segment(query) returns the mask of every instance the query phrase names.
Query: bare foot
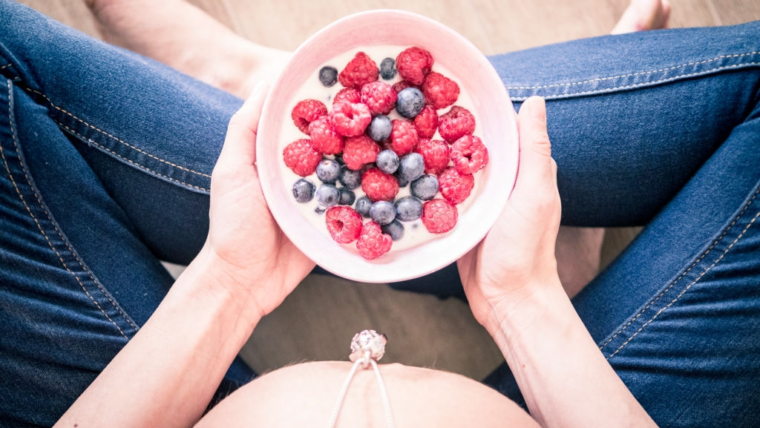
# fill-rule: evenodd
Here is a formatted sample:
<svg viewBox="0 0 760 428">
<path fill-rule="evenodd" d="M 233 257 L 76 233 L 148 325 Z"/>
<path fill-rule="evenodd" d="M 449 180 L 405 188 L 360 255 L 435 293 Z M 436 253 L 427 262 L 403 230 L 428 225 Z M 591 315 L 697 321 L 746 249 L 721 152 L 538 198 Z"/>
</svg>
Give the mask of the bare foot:
<svg viewBox="0 0 760 428">
<path fill-rule="evenodd" d="M 258 81 L 273 82 L 289 56 L 287 52 L 260 46 L 240 37 L 199 9 L 181 0 L 84 0 L 99 22 L 101 32 L 107 42 L 120 46 L 154 59 L 211 85 L 243 98 L 247 96 Z"/>
<path fill-rule="evenodd" d="M 671 10 L 670 4 L 668 0 L 631 0 L 630 4 L 610 34 L 621 34 L 649 30 L 667 28 Z"/>
</svg>

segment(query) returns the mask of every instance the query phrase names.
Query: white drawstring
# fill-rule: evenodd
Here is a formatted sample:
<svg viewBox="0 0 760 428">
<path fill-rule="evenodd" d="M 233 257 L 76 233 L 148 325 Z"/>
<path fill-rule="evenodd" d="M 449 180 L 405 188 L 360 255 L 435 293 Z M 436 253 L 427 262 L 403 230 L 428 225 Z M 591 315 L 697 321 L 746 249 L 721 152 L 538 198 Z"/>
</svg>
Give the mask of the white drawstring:
<svg viewBox="0 0 760 428">
<path fill-rule="evenodd" d="M 370 358 L 367 352 L 364 356 L 355 361 L 342 387 L 335 405 L 329 422 L 327 428 L 334 428 L 336 424 L 345 396 L 356 371 L 360 364 L 365 364 L 365 368 L 368 360 L 375 372 L 379 386 L 386 417 L 386 423 L 388 428 L 395 428 L 386 388 L 377 364 L 374 359 Z"/>
</svg>

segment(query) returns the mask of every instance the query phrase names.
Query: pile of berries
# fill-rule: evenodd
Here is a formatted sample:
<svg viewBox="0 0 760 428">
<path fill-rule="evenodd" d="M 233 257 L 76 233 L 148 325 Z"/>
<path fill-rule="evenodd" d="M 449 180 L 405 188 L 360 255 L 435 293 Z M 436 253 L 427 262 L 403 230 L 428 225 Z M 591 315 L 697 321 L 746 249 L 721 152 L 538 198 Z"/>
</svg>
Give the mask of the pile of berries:
<svg viewBox="0 0 760 428">
<path fill-rule="evenodd" d="M 434 61 L 431 53 L 418 47 L 411 47 L 401 52 L 396 59 L 386 57 L 379 66 L 367 55 L 359 51 L 340 73 L 335 67 L 325 66 L 319 72 L 319 81 L 328 88 L 339 82 L 344 88 L 333 97 L 332 112 L 320 101 L 309 99 L 298 102 L 290 115 L 298 130 L 309 136 L 291 143 L 283 151 L 284 163 L 298 175 L 305 178 L 315 173 L 321 184 L 318 188 L 307 178 L 299 179 L 292 187 L 293 197 L 302 204 L 317 199 L 317 213 L 325 213 L 327 229 L 334 240 L 343 244 L 355 242 L 359 252 L 365 259 L 374 259 L 389 251 L 393 242 L 402 239 L 404 232 L 403 223 L 420 219 L 430 233 L 439 234 L 453 230 L 458 218 L 457 205 L 466 200 L 474 186 L 474 174 L 488 164 L 488 151 L 481 139 L 473 135 L 476 118 L 466 109 L 456 105 L 460 90 L 456 82 L 432 70 Z M 411 196 L 396 198 L 400 188 L 409 185 Z M 380 80 L 393 80 L 397 73 L 403 80 L 391 85 Z M 360 187 L 365 195 L 357 199 L 354 190 Z M 393 120 L 388 116 L 394 109 L 400 118 Z M 438 110 L 452 106 L 447 112 L 439 116 Z M 433 139 L 437 131 L 441 139 Z"/>
</svg>

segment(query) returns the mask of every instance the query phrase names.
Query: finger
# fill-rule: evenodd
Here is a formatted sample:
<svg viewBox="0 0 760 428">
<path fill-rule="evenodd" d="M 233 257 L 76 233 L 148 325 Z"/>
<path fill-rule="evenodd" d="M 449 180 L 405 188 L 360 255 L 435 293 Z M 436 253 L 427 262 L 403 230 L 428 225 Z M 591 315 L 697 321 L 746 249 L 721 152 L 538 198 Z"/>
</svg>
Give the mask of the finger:
<svg viewBox="0 0 760 428">
<path fill-rule="evenodd" d="M 520 152 L 518 176 L 514 192 L 534 192 L 540 189 L 556 186 L 556 175 L 552 166 L 553 162 L 551 155 L 551 144 L 548 136 L 546 124 L 546 110 L 543 98 L 537 97 L 531 97 L 523 103 L 518 116 L 518 123 L 520 139 Z"/>
<path fill-rule="evenodd" d="M 232 117 L 229 123 L 224 145 L 218 162 L 224 165 L 231 166 L 236 165 L 253 165 L 255 161 L 255 145 L 256 133 L 264 101 L 268 92 L 268 85 L 264 83 L 259 83 L 254 89 L 250 96 L 243 105 Z"/>
</svg>

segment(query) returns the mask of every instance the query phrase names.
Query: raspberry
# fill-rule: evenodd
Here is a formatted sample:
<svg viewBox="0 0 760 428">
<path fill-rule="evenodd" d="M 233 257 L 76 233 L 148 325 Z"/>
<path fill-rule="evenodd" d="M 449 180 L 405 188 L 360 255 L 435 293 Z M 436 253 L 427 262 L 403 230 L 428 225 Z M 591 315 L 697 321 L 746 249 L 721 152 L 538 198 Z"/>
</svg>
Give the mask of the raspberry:
<svg viewBox="0 0 760 428">
<path fill-rule="evenodd" d="M 418 115 L 414 119 L 414 124 L 420 138 L 431 138 L 434 136 L 439 120 L 435 108 L 427 104 Z"/>
<path fill-rule="evenodd" d="M 378 154 L 382 149 L 366 135 L 361 135 L 359 136 L 346 138 L 342 158 L 348 168 L 355 171 L 361 169 L 365 164 L 374 162 Z"/>
<path fill-rule="evenodd" d="M 312 141 L 308 139 L 299 139 L 285 147 L 283 151 L 283 156 L 285 164 L 295 173 L 300 176 L 305 177 L 312 174 L 316 171 L 317 166 L 322 159 L 322 154 L 312 148 Z"/>
<path fill-rule="evenodd" d="M 437 109 L 441 109 L 449 106 L 455 103 L 458 98 L 460 90 L 456 82 L 436 72 L 430 72 L 422 85 L 422 90 L 428 103 L 432 105 Z"/>
<path fill-rule="evenodd" d="M 329 117 L 322 117 L 309 124 L 309 134 L 311 138 L 313 148 L 318 151 L 324 154 L 337 154 L 342 152 L 344 144 L 343 138 L 334 130 L 328 118 Z"/>
<path fill-rule="evenodd" d="M 371 121 L 372 117 L 367 106 L 360 103 L 353 103 L 341 102 L 334 104 L 332 113 L 330 113 L 329 117 L 335 131 L 339 134 L 347 137 L 356 136 L 362 134 Z"/>
<path fill-rule="evenodd" d="M 425 203 L 423 207 L 422 222 L 430 233 L 438 234 L 450 231 L 456 224 L 458 216 L 457 208 L 444 199 L 434 199 Z"/>
<path fill-rule="evenodd" d="M 319 101 L 311 99 L 299 101 L 292 111 L 291 118 L 300 131 L 306 134 L 309 134 L 308 126 L 313 121 L 314 121 L 320 117 L 327 115 L 328 111 L 324 104 Z"/>
<path fill-rule="evenodd" d="M 403 80 L 394 84 L 392 87 L 394 91 L 398 93 L 404 89 L 411 87 L 418 88 L 418 86 L 413 84 L 410 82 Z"/>
<path fill-rule="evenodd" d="M 450 158 L 453 162 L 456 169 L 463 174 L 472 174 L 485 167 L 488 162 L 488 150 L 478 136 L 466 135 L 454 142 L 451 146 Z"/>
<path fill-rule="evenodd" d="M 390 137 L 391 141 L 391 149 L 400 156 L 402 156 L 411 152 L 415 149 L 419 139 L 417 132 L 412 122 L 405 120 L 396 119 L 392 121 L 392 129 Z"/>
<path fill-rule="evenodd" d="M 339 102 L 360 103 L 361 101 L 361 96 L 359 91 L 353 88 L 344 88 L 339 91 L 335 96 L 333 100 L 333 105 Z"/>
<path fill-rule="evenodd" d="M 354 57 L 339 74 L 338 79 L 343 86 L 359 89 L 364 85 L 378 80 L 379 69 L 371 58 L 363 52 L 358 52 Z"/>
<path fill-rule="evenodd" d="M 398 192 L 399 188 L 398 182 L 393 175 L 384 173 L 377 168 L 371 168 L 364 173 L 361 186 L 367 197 L 374 202 L 381 200 L 392 201 Z"/>
<path fill-rule="evenodd" d="M 455 141 L 465 135 L 471 135 L 475 129 L 475 118 L 467 109 L 457 106 L 453 106 L 448 112 L 440 117 L 438 128 L 439 133 L 443 139 L 450 143 Z"/>
<path fill-rule="evenodd" d="M 367 105 L 370 111 L 373 115 L 382 114 L 388 114 L 393 108 L 397 98 L 397 93 L 393 90 L 391 86 L 384 82 L 376 81 L 363 86 L 361 90 L 361 102 Z"/>
<path fill-rule="evenodd" d="M 356 246 L 361 256 L 369 260 L 374 259 L 390 251 L 392 244 L 392 238 L 387 234 L 383 234 L 381 227 L 372 221 L 367 221 L 362 228 L 361 234 L 358 239 Z"/>
<path fill-rule="evenodd" d="M 397 56 L 396 65 L 399 75 L 404 79 L 416 85 L 422 84 L 426 76 L 431 70 L 434 62 L 431 53 L 425 50 L 417 47 L 412 47 L 403 51 Z"/>
<path fill-rule="evenodd" d="M 425 172 L 429 174 L 438 174 L 441 172 L 448 166 L 450 158 L 450 149 L 448 144 L 441 140 L 420 139 L 416 150 L 415 151 L 423 156 L 425 167 Z"/>
<path fill-rule="evenodd" d="M 358 239 L 362 231 L 362 217 L 352 208 L 345 206 L 334 206 L 327 210 L 326 215 L 326 220 L 327 228 L 332 238 L 339 243 L 346 244 Z"/>
<path fill-rule="evenodd" d="M 439 189 L 444 198 L 449 202 L 455 205 L 459 204 L 465 200 L 470 194 L 474 186 L 474 175 L 461 173 L 454 168 L 448 168 L 443 173 L 438 176 L 439 184 Z"/>
</svg>

